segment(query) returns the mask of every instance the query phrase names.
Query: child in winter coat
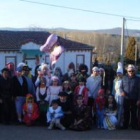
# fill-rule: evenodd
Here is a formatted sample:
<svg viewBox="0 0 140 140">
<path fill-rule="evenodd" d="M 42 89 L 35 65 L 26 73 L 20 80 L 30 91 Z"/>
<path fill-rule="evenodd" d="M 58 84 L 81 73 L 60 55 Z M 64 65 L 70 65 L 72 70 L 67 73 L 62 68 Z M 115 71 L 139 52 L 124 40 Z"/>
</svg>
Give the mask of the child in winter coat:
<svg viewBox="0 0 140 140">
<path fill-rule="evenodd" d="M 62 118 L 64 114 L 61 108 L 58 104 L 58 101 L 57 100 L 53 100 L 52 103 L 51 107 L 49 107 L 47 114 L 47 122 L 51 124 L 49 125 L 48 129 L 52 129 L 54 126 L 54 125 L 62 130 L 63 130 L 67 129 L 60 123 L 60 119 Z"/>
</svg>

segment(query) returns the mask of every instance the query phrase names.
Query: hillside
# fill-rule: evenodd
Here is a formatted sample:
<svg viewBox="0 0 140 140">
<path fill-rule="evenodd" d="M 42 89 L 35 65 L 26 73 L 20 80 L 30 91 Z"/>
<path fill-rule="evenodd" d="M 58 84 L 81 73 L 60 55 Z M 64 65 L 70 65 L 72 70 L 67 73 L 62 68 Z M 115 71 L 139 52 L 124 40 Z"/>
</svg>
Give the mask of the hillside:
<svg viewBox="0 0 140 140">
<path fill-rule="evenodd" d="M 72 40 L 86 44 L 91 45 L 89 46 L 94 46 L 94 50 L 92 50 L 98 54 L 94 57 L 97 57 L 100 62 L 104 62 L 109 61 L 113 62 L 118 59 L 120 53 L 121 39 L 121 28 L 108 29 L 104 30 L 79 30 L 60 28 L 51 29 L 41 28 L 22 28 L 18 29 L 12 28 L 1 28 L 0 30 L 6 30 L 27 31 L 47 31 L 58 35 L 66 39 Z M 138 39 L 137 40 L 138 45 L 140 41 L 140 30 L 127 30 L 125 31 L 125 35 L 124 44 L 126 48 L 127 44 L 128 36 L 134 36 Z"/>
</svg>

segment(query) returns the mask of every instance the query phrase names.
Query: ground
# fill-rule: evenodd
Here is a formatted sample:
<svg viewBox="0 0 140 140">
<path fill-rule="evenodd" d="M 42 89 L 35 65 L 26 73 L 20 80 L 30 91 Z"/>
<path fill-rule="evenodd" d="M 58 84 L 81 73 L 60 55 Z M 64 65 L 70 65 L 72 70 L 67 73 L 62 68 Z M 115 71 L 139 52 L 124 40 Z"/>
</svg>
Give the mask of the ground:
<svg viewBox="0 0 140 140">
<path fill-rule="evenodd" d="M 95 129 L 89 130 L 91 131 L 78 132 L 67 130 L 64 131 L 60 130 L 47 130 L 47 127 L 45 126 L 37 126 L 29 127 L 22 125 L 0 125 L 0 140 L 111 140 L 140 140 L 140 130 L 130 130 L 132 129 L 126 130 L 116 130 L 112 131 Z"/>
</svg>

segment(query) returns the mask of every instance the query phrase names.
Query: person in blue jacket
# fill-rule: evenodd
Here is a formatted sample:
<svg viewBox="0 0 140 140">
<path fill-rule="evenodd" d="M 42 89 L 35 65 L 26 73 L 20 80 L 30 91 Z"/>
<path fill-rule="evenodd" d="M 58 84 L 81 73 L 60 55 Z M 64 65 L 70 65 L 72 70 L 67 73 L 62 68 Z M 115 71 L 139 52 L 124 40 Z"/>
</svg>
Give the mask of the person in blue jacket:
<svg viewBox="0 0 140 140">
<path fill-rule="evenodd" d="M 127 129 L 129 126 L 129 121 L 131 124 L 132 129 L 138 129 L 138 120 L 137 111 L 138 107 L 140 104 L 140 79 L 135 73 L 135 69 L 134 65 L 129 64 L 127 68 L 127 74 L 123 77 L 121 85 L 121 95 L 124 96 L 124 118 L 123 129 Z M 130 114 L 131 116 L 131 122 L 130 119 Z"/>
</svg>

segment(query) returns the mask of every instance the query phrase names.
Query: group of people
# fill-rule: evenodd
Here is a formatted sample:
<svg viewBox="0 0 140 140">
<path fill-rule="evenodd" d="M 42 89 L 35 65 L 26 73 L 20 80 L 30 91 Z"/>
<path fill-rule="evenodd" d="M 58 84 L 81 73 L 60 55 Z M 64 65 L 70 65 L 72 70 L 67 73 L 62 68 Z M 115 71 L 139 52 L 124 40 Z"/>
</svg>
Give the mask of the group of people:
<svg viewBox="0 0 140 140">
<path fill-rule="evenodd" d="M 135 73 L 136 70 L 134 66 L 130 64 L 125 71 L 127 72 L 124 76 L 123 67 L 119 61 L 118 66 L 116 73 L 116 77 L 110 78 L 106 77 L 112 72 L 107 71 L 103 68 L 98 68 L 97 66 L 93 66 L 91 75 L 87 74 L 88 70 L 87 66 L 82 63 L 79 67 L 79 71 L 75 71 L 73 64 L 70 64 L 67 74 L 62 74 L 61 69 L 57 67 L 54 69 L 53 74 L 50 70 L 47 64 L 44 63 L 36 67 L 34 77 L 30 72 L 31 68 L 23 63 L 19 64 L 14 72 L 8 67 L 6 67 L 1 70 L 0 83 L 0 122 L 4 124 L 8 124 L 12 123 L 23 124 L 23 123 L 29 126 L 41 124 L 42 125 L 47 125 L 48 129 L 58 128 L 62 130 L 68 129 L 78 131 L 90 130 L 95 126 L 99 129 L 115 130 L 116 129 L 128 129 L 130 125 L 134 129 L 140 129 L 140 79 Z"/>
</svg>

